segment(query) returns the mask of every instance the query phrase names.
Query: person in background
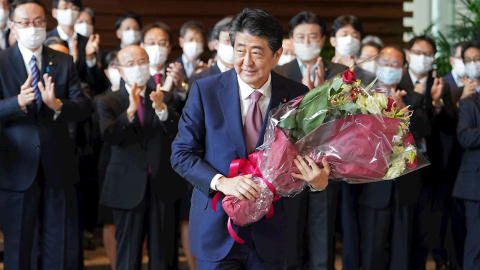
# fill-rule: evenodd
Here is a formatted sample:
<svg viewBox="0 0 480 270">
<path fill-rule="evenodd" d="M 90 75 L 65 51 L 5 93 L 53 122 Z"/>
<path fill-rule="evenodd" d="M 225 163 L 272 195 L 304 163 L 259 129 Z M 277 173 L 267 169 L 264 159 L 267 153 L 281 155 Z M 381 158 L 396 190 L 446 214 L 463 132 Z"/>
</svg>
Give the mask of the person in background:
<svg viewBox="0 0 480 270">
<path fill-rule="evenodd" d="M 9 269 L 29 269 L 36 266 L 40 269 L 76 269 L 79 265 L 79 245 L 69 241 L 79 235 L 78 227 L 68 225 L 78 223 L 77 203 L 74 185 L 79 180 L 78 169 L 75 154 L 75 143 L 70 136 L 67 122 L 85 120 L 91 113 L 91 102 L 81 89 L 80 82 L 71 57 L 42 45 L 46 35 L 46 8 L 42 3 L 34 0 L 17 0 L 11 5 L 9 26 L 19 43 L 0 53 L 0 123 L 0 133 L 2 153 L 0 157 L 0 220 L 4 234 L 4 268 Z M 40 251 L 39 261 L 31 261 L 33 249 L 38 247 Z M 74 245 L 78 249 L 70 254 L 70 248 Z M 34 241 L 34 235 L 37 230 L 39 241 Z"/>
<path fill-rule="evenodd" d="M 335 54 L 331 62 L 343 64 L 349 67 L 355 65 L 355 58 L 360 48 L 361 43 L 360 41 L 363 34 L 363 28 L 362 24 L 358 18 L 354 16 L 350 15 L 343 15 L 336 18 L 332 24 L 330 34 L 330 41 L 331 45 L 335 48 Z"/>
<path fill-rule="evenodd" d="M 368 43 L 373 43 L 377 44 L 380 48 L 383 48 L 384 46 L 384 44 L 380 37 L 379 37 L 375 35 L 367 35 L 362 39 L 361 43 L 362 45 Z"/>
<path fill-rule="evenodd" d="M 119 16 L 115 22 L 115 29 L 117 38 L 120 40 L 120 44 L 115 51 L 117 51 L 127 46 L 140 43 L 140 33 L 142 26 L 142 22 L 140 16 L 132 12 L 128 11 L 123 14 Z"/>
<path fill-rule="evenodd" d="M 378 43 L 372 41 L 368 41 L 370 42 L 362 43 L 357 60 L 361 68 L 367 71 L 375 74 L 377 70 L 377 62 L 373 57 L 379 54 L 382 48 Z M 371 60 L 367 61 L 365 61 L 369 59 Z"/>
<path fill-rule="evenodd" d="M 205 31 L 204 27 L 200 22 L 194 21 L 188 21 L 182 25 L 180 31 L 179 44 L 183 52 L 181 56 L 176 59 L 176 62 L 182 63 L 182 73 L 189 79 L 198 65 L 202 66 L 200 57 L 204 50 L 205 36 Z"/>
<path fill-rule="evenodd" d="M 467 42 L 459 42 L 452 45 L 450 49 L 450 53 L 449 62 L 452 67 L 451 73 L 446 74 L 442 79 L 449 85 L 452 90 L 463 86 L 462 78 L 467 76 L 465 66 L 461 57 L 461 53 L 463 49 Z"/>
<path fill-rule="evenodd" d="M 298 241 L 308 243 L 308 248 L 305 252 L 298 250 L 294 253 L 289 264 L 301 264 L 301 258 L 306 257 L 311 269 L 332 269 L 334 259 L 334 237 L 336 200 L 339 184 L 331 182 L 324 192 L 311 192 L 305 191 L 291 199 L 296 203 L 291 211 L 297 212 L 298 232 Z M 274 71 L 283 76 L 303 84 L 312 89 L 341 72 L 345 71 L 348 67 L 333 63 L 320 57 L 320 53 L 326 37 L 326 26 L 322 17 L 311 12 L 303 11 L 294 16 L 289 23 L 289 36 L 292 41 L 296 58 L 282 66 L 275 67 Z M 308 232 L 304 233 L 306 227 Z"/>
<path fill-rule="evenodd" d="M 480 174 L 478 169 L 480 165 L 480 86 L 480 43 L 476 41 L 464 45 L 461 55 L 465 65 L 467 76 L 475 83 L 465 84 L 464 89 L 465 94 L 459 102 L 459 106 L 457 132 L 458 141 L 465 151 L 461 160 L 462 160 L 453 192 L 453 196 L 462 200 L 464 205 L 466 220 L 466 236 L 464 246 L 463 269 L 477 269 L 480 264 L 480 244 L 478 243 L 480 238 L 480 229 L 478 225 L 480 221 Z"/>
<path fill-rule="evenodd" d="M 278 66 L 281 66 L 285 64 L 290 62 L 295 59 L 295 56 L 293 44 L 292 40 L 288 37 L 285 37 L 282 42 L 282 46 L 283 50 L 282 54 L 278 62 Z"/>
<path fill-rule="evenodd" d="M 48 47 L 54 50 L 67 54 L 69 54 L 68 43 L 58 37 L 53 36 L 46 39 L 45 40 L 43 44 Z"/>
<path fill-rule="evenodd" d="M 75 22 L 74 29 L 76 33 L 88 38 L 94 33 L 95 18 L 93 10 L 87 7 L 85 7 L 79 12 L 79 16 Z"/>
<path fill-rule="evenodd" d="M 10 41 L 10 37 L 11 31 L 9 27 L 8 26 L 10 2 L 9 0 L 0 0 L 0 50 L 4 50 L 11 46 Z"/>
</svg>

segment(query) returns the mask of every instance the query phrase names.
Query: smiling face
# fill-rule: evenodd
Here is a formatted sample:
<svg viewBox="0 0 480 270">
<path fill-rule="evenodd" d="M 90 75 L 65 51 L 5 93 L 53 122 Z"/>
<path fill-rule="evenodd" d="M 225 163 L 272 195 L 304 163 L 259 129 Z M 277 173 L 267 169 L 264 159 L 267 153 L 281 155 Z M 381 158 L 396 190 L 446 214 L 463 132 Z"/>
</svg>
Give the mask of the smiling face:
<svg viewBox="0 0 480 270">
<path fill-rule="evenodd" d="M 267 40 L 258 36 L 254 36 L 244 32 L 240 32 L 236 34 L 234 46 L 234 66 L 237 73 L 244 82 L 254 89 L 259 89 L 268 79 L 272 69 L 277 63 L 282 53 L 282 47 L 275 54 L 268 45 Z"/>
</svg>

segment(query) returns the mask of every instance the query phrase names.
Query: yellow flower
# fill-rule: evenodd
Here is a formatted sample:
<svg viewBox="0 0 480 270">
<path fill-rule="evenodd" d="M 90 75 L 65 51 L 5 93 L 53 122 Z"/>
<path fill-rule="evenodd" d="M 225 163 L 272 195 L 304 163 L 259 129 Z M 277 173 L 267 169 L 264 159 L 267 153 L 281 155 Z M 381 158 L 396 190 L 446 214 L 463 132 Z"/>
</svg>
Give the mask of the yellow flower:
<svg viewBox="0 0 480 270">
<path fill-rule="evenodd" d="M 406 167 L 405 161 L 402 156 L 398 156 L 394 161 L 383 178 L 384 180 L 392 179 L 396 178 L 402 174 Z"/>
</svg>

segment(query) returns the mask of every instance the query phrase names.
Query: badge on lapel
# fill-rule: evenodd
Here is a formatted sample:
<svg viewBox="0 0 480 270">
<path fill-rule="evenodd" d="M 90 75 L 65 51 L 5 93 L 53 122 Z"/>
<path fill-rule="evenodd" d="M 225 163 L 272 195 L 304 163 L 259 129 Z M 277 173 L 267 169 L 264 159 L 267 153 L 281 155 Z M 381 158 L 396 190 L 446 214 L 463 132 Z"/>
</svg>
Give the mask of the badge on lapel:
<svg viewBox="0 0 480 270">
<path fill-rule="evenodd" d="M 51 60 L 46 68 L 46 73 L 49 73 L 50 71 L 50 67 L 54 65 L 52 64 L 54 64 Z"/>
</svg>

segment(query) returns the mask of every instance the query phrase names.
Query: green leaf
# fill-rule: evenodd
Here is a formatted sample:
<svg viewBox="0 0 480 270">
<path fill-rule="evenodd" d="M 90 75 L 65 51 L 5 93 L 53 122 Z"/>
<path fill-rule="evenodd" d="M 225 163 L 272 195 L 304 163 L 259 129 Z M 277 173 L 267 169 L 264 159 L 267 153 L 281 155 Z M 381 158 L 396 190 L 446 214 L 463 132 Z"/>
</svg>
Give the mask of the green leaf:
<svg viewBox="0 0 480 270">
<path fill-rule="evenodd" d="M 357 104 L 353 103 L 347 103 L 338 107 L 339 110 L 346 111 L 349 115 L 354 114 L 359 110 L 359 106 Z"/>
<path fill-rule="evenodd" d="M 285 118 L 280 120 L 277 125 L 278 126 L 283 129 L 294 129 L 296 126 L 296 121 L 295 116 L 289 116 Z"/>
<path fill-rule="evenodd" d="M 299 106 L 299 111 L 296 116 L 296 118 L 298 125 L 298 129 L 300 136 L 304 136 L 314 129 L 322 124 L 326 114 L 327 109 L 328 95 L 329 84 L 327 83 L 313 90 L 305 96 Z"/>
</svg>

